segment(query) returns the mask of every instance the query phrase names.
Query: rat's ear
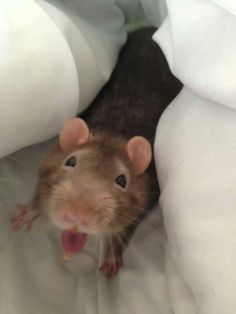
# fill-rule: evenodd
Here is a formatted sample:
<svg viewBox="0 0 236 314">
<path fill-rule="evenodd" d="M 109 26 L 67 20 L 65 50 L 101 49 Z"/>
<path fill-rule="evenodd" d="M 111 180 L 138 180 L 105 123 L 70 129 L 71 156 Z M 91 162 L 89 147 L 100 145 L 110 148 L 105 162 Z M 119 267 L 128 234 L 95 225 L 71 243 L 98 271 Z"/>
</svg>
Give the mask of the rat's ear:
<svg viewBox="0 0 236 314">
<path fill-rule="evenodd" d="M 135 136 L 128 141 L 127 146 L 127 151 L 129 158 L 133 165 L 136 173 L 138 175 L 142 174 L 148 167 L 151 161 L 152 157 L 152 151 L 151 144 L 143 137 L 139 136 Z"/>
<path fill-rule="evenodd" d="M 63 151 L 68 151 L 71 149 L 75 148 L 79 145 L 83 144 L 89 141 L 90 135 L 90 133 L 87 125 L 85 121 L 80 118 L 72 118 L 66 122 L 60 133 L 59 138 L 59 142 L 60 146 Z"/>
</svg>

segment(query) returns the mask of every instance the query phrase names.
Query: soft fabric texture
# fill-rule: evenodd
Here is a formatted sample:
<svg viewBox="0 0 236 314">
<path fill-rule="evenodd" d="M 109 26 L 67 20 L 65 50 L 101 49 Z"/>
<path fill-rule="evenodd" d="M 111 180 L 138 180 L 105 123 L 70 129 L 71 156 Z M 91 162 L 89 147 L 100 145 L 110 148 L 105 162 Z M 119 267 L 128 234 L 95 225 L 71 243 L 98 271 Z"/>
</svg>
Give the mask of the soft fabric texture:
<svg viewBox="0 0 236 314">
<path fill-rule="evenodd" d="M 50 142 L 25 148 L 29 145 L 41 142 L 57 134 L 65 120 L 86 108 L 109 77 L 115 64 L 119 50 L 126 40 L 125 22 L 132 20 L 133 13 L 144 11 L 149 21 L 158 27 L 167 10 L 164 1 L 144 0 L 111 1 L 101 0 L 59 1 L 1 0 L 0 26 L 0 117 L 0 156 L 5 158 L 0 161 L 0 209 L 1 213 L 0 244 L 0 313 L 25 314 L 37 313 L 52 314 L 79 313 L 124 314 L 128 313 L 171 314 L 236 314 L 236 195 L 234 190 L 236 183 L 236 126 L 235 99 L 236 43 L 235 39 L 236 19 L 236 5 L 234 0 L 167 0 L 168 16 L 153 38 L 161 45 L 173 72 L 186 86 L 165 112 L 157 129 L 155 145 L 155 155 L 161 190 L 160 206 L 163 212 L 166 237 L 160 225 L 160 218 L 155 211 L 137 233 L 125 255 L 125 266 L 114 281 L 108 282 L 97 270 L 99 244 L 90 240 L 84 252 L 67 264 L 61 261 L 61 251 L 58 232 L 48 222 L 46 217 L 38 221 L 30 234 L 23 230 L 15 233 L 10 230 L 9 220 L 17 202 L 26 203 L 32 198 L 38 161 Z M 21 148 L 25 149 L 10 155 L 6 155 Z"/>
<path fill-rule="evenodd" d="M 236 198 L 235 190 L 236 182 L 236 82 L 236 41 L 235 37 L 236 23 L 236 1 L 213 1 L 177 0 L 167 2 L 169 13 L 167 18 L 154 37 L 163 49 L 173 72 L 186 86 L 177 98 L 170 105 L 162 117 L 157 130 L 155 153 L 161 189 L 160 203 L 164 214 L 165 226 L 168 235 L 167 250 L 167 262 L 168 282 L 172 305 L 175 313 L 234 314 L 236 310 Z M 179 290 L 183 292 L 181 303 Z"/>
<path fill-rule="evenodd" d="M 43 141 L 57 135 L 62 126 L 67 119 L 82 111 L 88 105 L 108 79 L 115 64 L 119 50 L 125 41 L 126 35 L 124 24 L 124 17 L 119 7 L 113 4 L 107 5 L 105 1 L 80 1 L 79 8 L 71 8 L 68 2 L 67 9 L 61 10 L 45 1 L 19 0 L 1 0 L 0 25 L 1 30 L 0 37 L 0 97 L 1 101 L 0 116 L 5 118 L 1 120 L 0 131 L 0 158 L 23 147 Z M 111 19 L 105 19 L 106 25 L 102 17 L 107 13 Z M 96 15 L 92 9 L 97 2 Z"/>
<path fill-rule="evenodd" d="M 158 170 L 160 179 L 161 193 L 160 205 L 164 213 L 165 226 L 168 237 L 168 246 L 167 264 L 174 263 L 168 259 L 173 259 L 177 266 L 167 268 L 169 279 L 168 283 L 173 298 L 175 313 L 195 313 L 234 314 L 236 307 L 236 288 L 235 284 L 236 272 L 236 230 L 235 226 L 236 220 L 235 206 L 236 202 L 235 187 L 236 179 L 234 170 L 236 158 L 236 114 L 231 109 L 199 97 L 185 88 L 163 115 L 158 128 L 156 140 L 156 151 Z M 186 292 L 186 297 L 190 293 L 191 298 L 183 299 L 180 305 L 179 300 L 179 288 L 173 280 L 175 276 L 182 278 L 186 285 L 185 290 L 189 287 L 192 292 Z M 187 310 L 191 299 L 193 311 Z"/>
</svg>

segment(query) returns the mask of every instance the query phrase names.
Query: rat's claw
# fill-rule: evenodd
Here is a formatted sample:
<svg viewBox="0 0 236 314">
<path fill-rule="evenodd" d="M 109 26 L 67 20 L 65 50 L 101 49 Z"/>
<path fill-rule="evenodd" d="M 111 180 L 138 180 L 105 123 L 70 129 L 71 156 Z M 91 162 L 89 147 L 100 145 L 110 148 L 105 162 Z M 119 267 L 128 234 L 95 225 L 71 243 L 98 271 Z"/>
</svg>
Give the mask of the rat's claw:
<svg viewBox="0 0 236 314">
<path fill-rule="evenodd" d="M 36 209 L 35 211 L 31 206 L 20 205 L 17 205 L 19 212 L 11 218 L 11 223 L 13 230 L 15 230 L 19 229 L 25 225 L 26 225 L 28 231 L 30 231 L 32 228 L 33 221 L 39 217 L 39 213 Z"/>
<path fill-rule="evenodd" d="M 114 257 L 107 257 L 107 258 L 103 263 L 99 269 L 100 271 L 104 272 L 107 277 L 110 278 L 116 275 L 121 267 L 123 267 L 123 260 L 122 256 L 118 255 Z"/>
</svg>

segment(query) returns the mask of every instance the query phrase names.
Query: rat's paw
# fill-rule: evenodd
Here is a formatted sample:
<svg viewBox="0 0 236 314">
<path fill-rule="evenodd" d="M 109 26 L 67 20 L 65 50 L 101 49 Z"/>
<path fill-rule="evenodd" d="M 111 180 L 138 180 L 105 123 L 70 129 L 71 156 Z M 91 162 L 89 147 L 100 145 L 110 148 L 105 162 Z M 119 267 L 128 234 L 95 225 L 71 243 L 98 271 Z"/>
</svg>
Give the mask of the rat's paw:
<svg viewBox="0 0 236 314">
<path fill-rule="evenodd" d="M 11 223 L 13 230 L 16 230 L 22 228 L 23 226 L 27 226 L 26 227 L 29 232 L 32 228 L 33 221 L 39 217 L 39 213 L 38 211 L 33 209 L 32 206 L 28 205 L 17 205 L 19 212 L 11 218 Z"/>
<path fill-rule="evenodd" d="M 123 267 L 123 259 L 122 255 L 118 255 L 116 256 L 107 256 L 107 257 L 104 261 L 101 267 L 100 266 L 100 271 L 101 271 L 109 278 L 110 278 L 116 275 L 121 267 Z"/>
</svg>

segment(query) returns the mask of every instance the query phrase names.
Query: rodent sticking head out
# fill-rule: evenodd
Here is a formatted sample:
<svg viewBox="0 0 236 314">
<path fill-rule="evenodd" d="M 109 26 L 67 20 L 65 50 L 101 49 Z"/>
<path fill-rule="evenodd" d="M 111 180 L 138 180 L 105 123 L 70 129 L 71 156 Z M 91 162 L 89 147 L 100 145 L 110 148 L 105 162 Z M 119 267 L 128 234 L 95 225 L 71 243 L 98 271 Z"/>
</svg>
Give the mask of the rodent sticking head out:
<svg viewBox="0 0 236 314">
<path fill-rule="evenodd" d="M 136 136 L 127 141 L 123 140 L 116 136 L 112 137 L 91 133 L 85 121 L 79 118 L 75 118 L 68 121 L 65 125 L 60 134 L 59 143 L 63 155 L 58 172 L 58 181 L 52 189 L 49 199 L 49 216 L 52 222 L 61 229 L 70 229 L 77 226 L 83 233 L 115 233 L 120 232 L 137 219 L 138 217 L 145 209 L 147 198 L 146 176 L 145 171 L 149 165 L 152 157 L 151 150 L 151 146 L 145 138 Z"/>
</svg>

